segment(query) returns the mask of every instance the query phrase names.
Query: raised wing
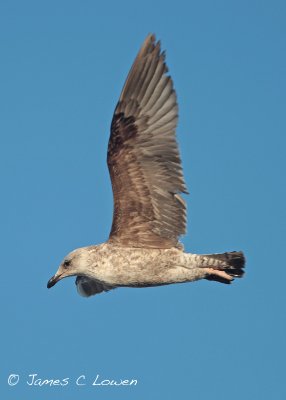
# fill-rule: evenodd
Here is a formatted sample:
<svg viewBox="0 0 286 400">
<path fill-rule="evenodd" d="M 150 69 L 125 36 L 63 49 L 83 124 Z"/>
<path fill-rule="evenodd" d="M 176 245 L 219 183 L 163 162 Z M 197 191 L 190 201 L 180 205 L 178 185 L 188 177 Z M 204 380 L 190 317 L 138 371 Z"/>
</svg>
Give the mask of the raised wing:
<svg viewBox="0 0 286 400">
<path fill-rule="evenodd" d="M 175 133 L 178 116 L 178 110 L 175 93 L 171 77 L 166 75 L 168 70 L 165 61 L 165 54 L 160 51 L 160 42 L 156 43 L 154 35 L 149 35 L 146 39 L 136 58 L 127 78 L 113 116 L 111 131 L 108 148 L 108 165 L 112 184 L 114 200 L 114 210 L 113 221 L 109 241 L 120 246 L 156 248 L 167 248 L 179 245 L 178 237 L 186 232 L 186 206 L 184 201 L 180 196 L 181 192 L 188 193 L 184 181 L 180 158 Z"/>
</svg>

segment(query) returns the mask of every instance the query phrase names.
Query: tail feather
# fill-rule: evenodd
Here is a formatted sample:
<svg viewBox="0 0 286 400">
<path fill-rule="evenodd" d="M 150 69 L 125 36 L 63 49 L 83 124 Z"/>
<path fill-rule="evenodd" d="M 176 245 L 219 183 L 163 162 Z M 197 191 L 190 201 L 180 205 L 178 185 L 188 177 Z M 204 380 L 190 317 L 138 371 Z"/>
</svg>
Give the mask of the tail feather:
<svg viewBox="0 0 286 400">
<path fill-rule="evenodd" d="M 211 260 L 214 260 L 212 267 L 214 273 L 208 274 L 205 279 L 212 280 L 227 284 L 230 284 L 234 278 L 240 278 L 244 275 L 245 259 L 243 252 L 239 251 L 240 252 L 235 251 L 229 252 L 221 254 L 216 254 L 204 255 Z M 215 270 L 223 271 L 229 276 L 225 277 L 215 273 Z"/>
</svg>

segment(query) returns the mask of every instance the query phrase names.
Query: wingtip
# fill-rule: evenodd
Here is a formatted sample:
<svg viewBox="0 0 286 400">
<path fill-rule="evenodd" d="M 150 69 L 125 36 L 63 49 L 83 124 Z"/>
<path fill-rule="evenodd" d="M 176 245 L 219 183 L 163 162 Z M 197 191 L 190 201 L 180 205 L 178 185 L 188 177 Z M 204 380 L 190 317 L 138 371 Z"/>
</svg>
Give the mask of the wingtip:
<svg viewBox="0 0 286 400">
<path fill-rule="evenodd" d="M 156 47 L 160 54 L 161 45 L 161 41 L 156 39 L 156 35 L 153 33 L 149 33 L 145 39 L 142 47 L 145 48 L 150 48 L 152 52 L 155 49 Z"/>
<path fill-rule="evenodd" d="M 153 33 L 149 32 L 145 40 L 154 43 L 156 42 L 156 37 L 155 33 Z"/>
</svg>

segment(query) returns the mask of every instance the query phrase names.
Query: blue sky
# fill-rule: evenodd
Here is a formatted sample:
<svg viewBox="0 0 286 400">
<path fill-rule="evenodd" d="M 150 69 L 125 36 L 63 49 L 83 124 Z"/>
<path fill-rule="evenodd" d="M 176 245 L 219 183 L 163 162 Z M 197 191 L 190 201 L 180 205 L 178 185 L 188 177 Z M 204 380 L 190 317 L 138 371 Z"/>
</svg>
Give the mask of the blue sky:
<svg viewBox="0 0 286 400">
<path fill-rule="evenodd" d="M 145 1 L 141 3 L 129 1 L 4 1 L 0 4 L 1 64 L 0 124 L 1 204 L 1 359 L 0 390 L 2 399 L 116 399 L 121 400 L 186 399 L 280 399 L 285 398 L 285 235 L 285 66 L 285 1 Z M 112 196 L 106 164 L 106 150 L 112 113 L 131 64 L 143 40 L 149 32 L 155 32 L 167 54 L 167 61 L 178 96 L 180 115 L 178 134 L 185 176 L 188 187 L 188 233 L 182 240 L 188 252 L 207 253 L 243 249 L 247 258 L 246 277 L 229 286 L 207 281 L 148 289 L 120 289 L 88 299 L 78 297 L 73 279 L 66 279 L 48 291 L 45 286 L 66 253 L 77 247 L 105 241 L 108 237 L 112 215 Z M 98 373 L 101 379 L 138 379 L 137 386 L 115 387 L 98 387 L 90 385 Z M 28 386 L 30 373 L 41 379 L 69 379 L 69 385 L 62 387 Z M 7 382 L 9 374 L 19 374 L 19 384 L 10 387 Z M 75 386 L 75 378 L 85 374 L 87 385 Z"/>
</svg>

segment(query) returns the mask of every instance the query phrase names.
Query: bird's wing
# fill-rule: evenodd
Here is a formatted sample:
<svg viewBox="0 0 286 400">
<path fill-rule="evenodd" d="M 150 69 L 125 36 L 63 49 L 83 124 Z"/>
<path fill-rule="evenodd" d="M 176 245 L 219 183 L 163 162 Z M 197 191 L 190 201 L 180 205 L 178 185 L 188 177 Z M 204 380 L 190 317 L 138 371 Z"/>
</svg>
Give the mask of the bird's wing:
<svg viewBox="0 0 286 400">
<path fill-rule="evenodd" d="M 131 247 L 166 248 L 178 246 L 178 237 L 186 232 L 186 205 L 179 193 L 187 193 L 182 170 L 180 157 L 175 134 L 178 115 L 176 96 L 171 77 L 166 75 L 168 70 L 165 61 L 165 54 L 160 49 L 160 42 L 156 42 L 154 35 L 149 35 L 146 39 L 135 60 L 127 78 L 113 116 L 108 149 L 108 165 L 112 184 L 114 200 L 114 210 L 113 221 L 109 241 L 114 244 Z"/>
<path fill-rule="evenodd" d="M 77 276 L 75 283 L 76 283 L 78 293 L 82 296 L 84 297 L 88 297 L 92 295 L 98 294 L 105 291 L 110 291 L 108 290 L 114 289 L 114 286 L 109 285 L 99 281 L 83 276 Z"/>
</svg>

